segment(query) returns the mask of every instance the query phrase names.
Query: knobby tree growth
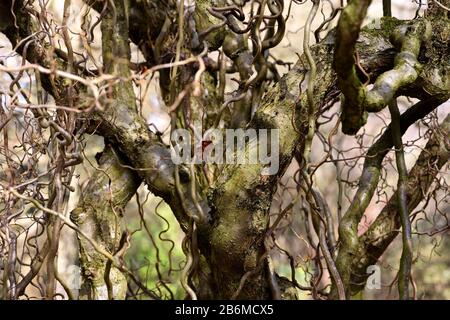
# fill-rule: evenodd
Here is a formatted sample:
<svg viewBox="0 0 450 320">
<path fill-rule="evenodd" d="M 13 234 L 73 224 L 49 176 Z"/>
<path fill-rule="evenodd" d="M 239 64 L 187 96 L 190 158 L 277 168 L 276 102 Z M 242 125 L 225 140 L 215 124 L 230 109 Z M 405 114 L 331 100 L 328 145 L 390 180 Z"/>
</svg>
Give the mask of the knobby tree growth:
<svg viewBox="0 0 450 320">
<path fill-rule="evenodd" d="M 76 30 L 72 27 L 74 0 L 64 0 L 62 20 L 58 22 L 43 0 L 5 0 L 0 3 L 0 31 L 6 36 L 19 60 L 19 65 L 0 64 L 2 80 L 7 82 L 0 94 L 1 164 L 0 245 L 0 286 L 4 300 L 28 297 L 27 291 L 34 287 L 46 299 L 58 298 L 57 285 L 61 285 L 68 298 L 93 299 L 121 299 L 145 295 L 153 299 L 173 298 L 173 293 L 159 261 L 153 265 L 160 279 L 150 284 L 124 258 L 133 238 L 125 223 L 126 207 L 142 184 L 155 196 L 160 197 L 170 208 L 184 234 L 182 246 L 186 259 L 179 269 L 179 283 L 188 299 L 296 299 L 299 291 L 309 292 L 314 299 L 347 299 L 360 296 L 370 275 L 366 269 L 375 264 L 400 233 L 402 246 L 397 278 L 399 298 L 411 299 L 416 291 L 412 276 L 415 254 L 413 235 L 419 232 L 415 223 L 430 202 L 436 202 L 435 215 L 446 218 L 439 208 L 438 193 L 448 192 L 444 176 L 450 152 L 450 116 L 438 118 L 436 110 L 450 98 L 450 0 L 429 1 L 427 9 L 410 21 L 391 18 L 390 1 L 383 1 L 385 16 L 367 25 L 365 21 L 371 1 L 229 0 L 85 0 Z M 279 169 L 275 175 L 264 174 L 264 164 L 174 164 L 165 135 L 180 127 L 194 132 L 194 125 L 201 122 L 204 132 L 210 128 L 279 129 Z M 270 53 L 286 36 L 292 6 L 305 6 L 309 11 L 306 20 L 298 22 L 303 26 L 303 53 L 293 67 Z M 58 270 L 62 234 L 69 228 L 76 230 L 82 279 L 78 297 Z M 150 83 L 156 81 L 171 122 L 166 131 L 159 131 L 144 118 L 143 105 Z M 298 259 L 283 247 L 286 232 L 297 234 L 288 240 L 304 244 L 311 265 L 308 284 L 296 278 Z M 383 198 L 382 191 L 387 185 L 386 162 L 391 150 L 397 184 L 372 222 L 361 232 L 371 202 Z M 86 164 L 87 138 L 94 135 L 104 138 L 104 149 L 90 165 L 94 170 L 82 187 L 76 184 L 78 168 Z M 420 123 L 420 138 L 427 141 L 412 167 L 406 167 L 404 132 Z M 337 203 L 325 196 L 318 185 L 317 173 L 326 163 L 336 167 Z M 390 115 L 370 146 L 365 149 L 366 128 L 376 116 L 387 111 Z M 345 156 L 343 146 L 332 138 L 340 132 L 356 137 L 353 156 Z M 285 257 L 290 265 L 290 277 L 281 276 L 273 261 L 274 252 Z M 443 227 L 436 222 L 428 235 L 435 236 L 449 231 L 447 221 Z M 401 114 L 398 101 L 399 96 L 414 99 Z M 284 191 L 291 196 L 289 203 L 277 203 Z M 141 59 L 131 59 L 131 45 L 139 51 Z M 319 160 L 312 155 L 318 147 L 326 151 Z M 154 243 L 150 229 L 143 218 L 141 225 Z M 355 182 L 349 177 L 353 169 L 360 170 Z M 288 176 L 296 183 L 288 187 L 283 179 Z M 322 13 L 323 19 L 318 28 L 312 26 Z M 102 45 L 100 57 L 96 52 L 95 43 Z M 296 232 L 294 226 L 300 218 L 302 225 Z M 281 67 L 289 70 L 281 77 Z M 324 7 L 332 8 L 326 17 Z M 76 205 L 67 210 L 75 197 Z"/>
</svg>

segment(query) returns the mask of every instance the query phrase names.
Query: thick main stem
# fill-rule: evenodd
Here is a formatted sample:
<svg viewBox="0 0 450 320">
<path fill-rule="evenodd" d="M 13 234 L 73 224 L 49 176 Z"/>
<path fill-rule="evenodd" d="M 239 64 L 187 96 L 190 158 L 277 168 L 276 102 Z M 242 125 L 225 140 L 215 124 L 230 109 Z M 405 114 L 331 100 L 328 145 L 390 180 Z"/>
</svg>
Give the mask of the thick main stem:
<svg viewBox="0 0 450 320">
<path fill-rule="evenodd" d="M 124 207 L 135 193 L 141 181 L 133 170 L 125 168 L 120 164 L 120 160 L 111 146 L 106 146 L 105 150 L 98 157 L 99 166 L 91 177 L 86 187 L 82 191 L 78 205 L 71 213 L 71 219 L 84 233 L 94 240 L 113 256 L 120 250 L 120 238 L 122 234 L 122 219 Z M 85 237 L 78 236 L 81 269 L 83 281 L 79 298 L 99 300 L 111 299 L 120 300 L 125 298 L 127 283 L 125 276 L 115 267 L 108 265 L 108 259 L 94 248 Z"/>
</svg>

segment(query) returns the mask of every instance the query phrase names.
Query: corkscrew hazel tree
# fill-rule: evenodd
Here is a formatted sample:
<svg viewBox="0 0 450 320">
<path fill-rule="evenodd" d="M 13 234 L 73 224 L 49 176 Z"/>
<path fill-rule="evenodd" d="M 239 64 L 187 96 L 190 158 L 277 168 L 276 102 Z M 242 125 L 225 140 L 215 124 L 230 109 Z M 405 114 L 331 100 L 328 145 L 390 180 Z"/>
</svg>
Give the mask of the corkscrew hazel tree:
<svg viewBox="0 0 450 320">
<path fill-rule="evenodd" d="M 161 275 L 157 287 L 149 289 L 125 264 L 123 257 L 131 241 L 122 221 L 126 205 L 142 183 L 168 204 L 185 234 L 182 246 L 187 262 L 182 268 L 180 284 L 190 299 L 296 299 L 296 289 L 310 291 L 314 298 L 347 299 L 358 295 L 364 287 L 367 267 L 376 262 L 402 229 L 405 248 L 399 275 L 401 298 L 409 298 L 408 282 L 412 262 L 408 216 L 421 201 L 448 160 L 448 117 L 435 127 L 413 168 L 407 174 L 403 159 L 402 136 L 410 126 L 424 118 L 450 98 L 450 92 L 449 1 L 431 2 L 424 16 L 408 22 L 390 17 L 390 1 L 384 1 L 386 15 L 376 27 L 362 25 L 371 1 L 352 0 L 344 7 L 332 7 L 331 17 L 338 19 L 337 28 L 320 40 L 321 29 L 314 32 L 319 41 L 310 45 L 311 24 L 322 2 L 313 0 L 310 18 L 306 20 L 304 54 L 284 76 L 280 76 L 278 66 L 285 62 L 272 58 L 270 51 L 286 37 L 287 10 L 301 1 L 200 0 L 194 1 L 133 0 L 84 1 L 87 6 L 99 14 L 96 21 L 86 12 L 81 28 L 82 54 L 74 51 L 67 22 L 70 16 L 71 0 L 65 0 L 63 24 L 56 29 L 42 1 L 2 1 L 0 31 L 6 35 L 24 63 L 18 67 L 0 66 L 0 70 L 12 76 L 9 95 L 11 105 L 17 102 L 16 96 L 24 93 L 18 80 L 32 69 L 38 87 L 54 98 L 58 111 L 48 112 L 48 99 L 39 91 L 37 109 L 27 100 L 33 126 L 49 133 L 51 149 L 48 190 L 37 187 L 41 175 L 30 161 L 30 177 L 18 173 L 6 143 L 1 155 L 7 163 L 7 174 L 1 183 L 3 201 L 2 226 L 8 248 L 1 251 L 9 267 L 4 270 L 3 297 L 13 299 L 20 297 L 41 271 L 44 259 L 49 280 L 45 295 L 49 300 L 55 297 L 56 283 L 65 283 L 57 271 L 57 255 L 62 227 L 70 224 L 54 214 L 39 221 L 39 226 L 50 235 L 32 260 L 30 272 L 14 280 L 16 246 L 10 223 L 21 205 L 39 203 L 38 210 L 49 213 L 64 212 L 72 192 L 70 185 L 75 169 L 82 161 L 83 137 L 90 134 L 103 136 L 106 149 L 97 157 L 98 166 L 81 193 L 78 203 L 70 216 L 77 231 L 83 282 L 81 298 L 102 299 L 122 299 L 126 297 L 127 280 L 152 298 L 164 298 L 163 291 L 173 294 Z M 150 130 L 140 111 L 141 102 L 133 85 L 159 74 L 160 91 L 171 116 L 170 130 L 181 128 L 191 129 L 198 120 L 208 129 L 218 125 L 224 128 L 279 129 L 280 169 L 275 175 L 262 175 L 262 164 L 190 165 L 176 165 L 171 160 L 169 148 L 158 133 Z M 309 155 L 316 137 L 321 138 L 320 121 L 341 96 L 340 118 L 344 134 L 354 135 L 364 129 L 369 113 L 378 113 L 389 105 L 393 121 L 367 152 L 360 151 L 365 159 L 357 190 L 343 216 L 334 220 L 326 199 L 314 184 L 317 167 L 333 158 L 332 133 L 324 143 L 330 150 L 321 164 L 312 163 Z M 311 218 L 313 227 L 305 229 L 309 245 L 314 248 L 316 272 L 309 286 L 301 286 L 295 277 L 295 259 L 277 244 L 276 230 L 283 219 L 298 214 L 298 203 Z M 399 188 L 364 234 L 358 234 L 358 228 L 380 184 L 383 160 L 394 146 L 398 162 Z M 295 201 L 271 219 L 270 212 L 276 191 L 294 158 L 300 167 L 293 177 L 297 184 Z M 292 280 L 279 276 L 271 260 L 271 250 L 280 249 L 291 260 Z M 90 44 L 94 39 L 94 27 L 101 24 L 101 63 L 93 57 Z M 396 106 L 398 96 L 417 98 L 418 102 L 400 115 Z M 130 40 L 138 47 L 144 59 L 138 63 L 130 62 Z M 9 141 L 7 125 L 14 115 L 2 111 L 3 142 Z M 236 73 L 238 86 L 232 94 L 227 95 L 228 73 Z M 331 289 L 319 288 L 324 269 L 331 271 Z M 60 34 L 63 44 L 60 48 L 52 36 Z M 34 140 L 25 140 L 25 144 L 36 146 Z M 69 287 L 63 285 L 69 296 L 73 297 Z M 334 237 L 334 229 L 339 229 L 339 238 Z M 209 53 L 218 52 L 218 59 Z"/>
</svg>

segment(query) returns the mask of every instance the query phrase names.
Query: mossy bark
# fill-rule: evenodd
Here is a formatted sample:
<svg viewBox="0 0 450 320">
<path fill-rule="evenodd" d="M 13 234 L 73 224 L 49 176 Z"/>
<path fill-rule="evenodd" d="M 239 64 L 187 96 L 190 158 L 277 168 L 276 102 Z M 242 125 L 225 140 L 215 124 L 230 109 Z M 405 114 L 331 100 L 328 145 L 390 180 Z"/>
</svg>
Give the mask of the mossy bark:
<svg viewBox="0 0 450 320">
<path fill-rule="evenodd" d="M 86 187 L 82 190 L 78 205 L 71 213 L 71 220 L 87 235 L 112 255 L 116 254 L 119 249 L 121 237 L 124 230 L 123 220 L 124 208 L 135 193 L 140 184 L 141 180 L 134 171 L 123 167 L 119 158 L 109 144 L 102 153 L 97 155 L 99 166 L 90 178 Z M 80 299 L 87 299 L 104 300 L 111 298 L 118 300 L 124 299 L 127 291 L 127 281 L 124 275 L 115 267 L 111 267 L 108 277 L 111 285 L 112 298 L 108 296 L 108 288 L 105 279 L 105 272 L 108 260 L 105 256 L 95 250 L 86 238 L 79 236 L 78 240 L 83 283 L 80 292 Z"/>
<path fill-rule="evenodd" d="M 450 54 L 448 36 L 450 26 L 447 19 L 433 17 L 412 22 L 386 18 L 381 20 L 381 30 L 371 28 L 365 29 L 366 33 L 382 35 L 385 41 L 389 41 L 397 53 L 394 68 L 382 74 L 376 81 L 371 93 L 366 95 L 364 107 L 377 112 L 380 108 L 371 108 L 367 102 L 369 97 L 373 98 L 379 89 L 389 91 L 388 96 L 381 94 L 381 99 L 372 105 L 384 106 L 392 99 L 400 95 L 416 97 L 423 101 L 407 111 L 402 119 L 402 131 L 409 126 L 411 118 L 418 120 L 450 98 Z M 373 258 L 368 258 L 369 252 L 364 249 L 367 244 L 357 234 L 357 228 L 371 199 L 378 184 L 382 161 L 387 152 L 393 145 L 390 137 L 386 138 L 388 131 L 383 136 L 369 151 L 359 183 L 359 187 L 354 199 L 339 225 L 340 247 L 336 264 L 346 287 L 348 298 L 358 293 L 363 287 L 363 279 L 367 278 L 365 271 L 368 265 L 368 261 L 375 262 L 387 246 L 383 247 L 380 255 L 369 253 Z M 336 286 L 332 286 L 331 298 L 337 298 Z M 418 203 L 407 209 L 411 211 Z M 411 32 L 408 37 L 404 30 Z M 413 72 L 413 79 L 408 79 Z M 363 30 L 361 38 L 365 38 Z"/>
<path fill-rule="evenodd" d="M 369 276 L 366 271 L 368 266 L 375 264 L 384 252 L 400 232 L 401 222 L 398 212 L 397 192 L 390 199 L 386 205 L 366 232 L 358 238 L 358 244 L 357 249 L 353 250 L 344 258 L 345 252 L 340 251 L 338 261 L 342 261 L 340 265 L 340 272 L 346 276 L 346 287 L 350 297 L 361 293 L 364 289 L 366 281 Z M 406 196 L 408 204 L 408 212 L 412 212 L 423 199 L 425 195 L 423 191 L 429 189 L 440 169 L 449 161 L 450 151 L 448 144 L 450 137 L 450 116 L 447 117 L 442 124 L 431 137 L 416 163 L 409 173 L 406 183 Z M 382 140 L 389 143 L 382 150 L 388 150 L 392 145 L 392 141 L 386 134 Z M 387 151 L 383 152 L 379 149 L 381 153 L 374 162 L 379 162 L 378 168 L 381 168 L 381 161 L 384 157 Z M 333 288 L 331 294 L 331 299 L 336 297 L 335 287 Z M 401 119 L 407 123 L 409 119 Z M 403 133 L 406 128 L 402 128 Z M 381 142 L 378 146 L 382 146 Z M 440 105 L 435 103 L 435 106 Z"/>
<path fill-rule="evenodd" d="M 280 171 L 274 176 L 261 175 L 262 165 L 231 165 L 226 167 L 210 193 L 209 202 L 211 208 L 212 226 L 206 234 L 207 240 L 204 244 L 204 251 L 210 264 L 218 289 L 217 298 L 229 298 L 234 297 L 245 273 L 250 274 L 237 298 L 246 299 L 261 299 L 272 298 L 267 278 L 267 270 L 264 266 L 266 261 L 262 258 L 265 252 L 263 243 L 268 224 L 268 212 L 277 183 L 295 153 L 302 150 L 308 126 L 306 93 L 301 91 L 301 83 L 309 70 L 303 68 L 304 61 L 300 61 L 281 81 L 278 86 L 272 87 L 266 94 L 261 105 L 248 126 L 252 128 L 280 129 Z M 314 102 L 317 106 L 316 110 L 336 97 L 339 93 L 336 83 L 335 73 L 332 67 L 334 38 L 330 37 L 312 48 L 312 53 L 317 65 L 318 74 L 314 86 Z M 380 35 L 363 32 L 364 42 L 360 44 L 364 49 L 360 57 L 362 66 L 374 77 L 389 69 L 393 62 L 394 56 L 393 46 Z M 223 261 L 228 262 L 224 266 Z"/>
</svg>

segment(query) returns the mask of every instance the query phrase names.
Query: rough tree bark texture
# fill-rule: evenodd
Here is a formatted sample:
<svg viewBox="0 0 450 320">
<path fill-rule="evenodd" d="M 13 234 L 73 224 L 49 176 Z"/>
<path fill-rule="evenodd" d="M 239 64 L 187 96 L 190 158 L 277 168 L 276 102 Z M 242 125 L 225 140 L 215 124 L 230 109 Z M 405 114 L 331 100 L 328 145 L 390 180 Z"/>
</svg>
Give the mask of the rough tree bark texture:
<svg viewBox="0 0 450 320">
<path fill-rule="evenodd" d="M 135 193 L 141 181 L 134 171 L 123 167 L 121 160 L 113 150 L 111 146 L 107 146 L 103 152 L 97 156 L 99 166 L 90 179 L 86 187 L 82 190 L 78 205 L 71 213 L 71 219 L 88 235 L 106 250 L 114 255 L 124 248 L 126 239 L 121 237 L 124 226 L 122 220 L 124 208 Z M 109 260 L 103 255 L 95 250 L 85 237 L 78 236 L 81 268 L 82 269 L 83 281 L 80 293 L 80 299 L 105 300 L 109 298 L 124 299 L 127 289 L 127 282 L 125 276 L 114 266 L 110 267 L 109 274 L 105 274 Z M 123 237 L 128 236 L 123 233 Z"/>
<path fill-rule="evenodd" d="M 394 194 L 383 209 L 377 218 L 371 225 L 369 229 L 360 237 L 361 247 L 352 261 L 352 273 L 348 288 L 349 294 L 356 294 L 363 290 L 368 276 L 366 272 L 368 266 L 375 264 L 379 258 L 400 232 L 400 218 L 398 211 L 397 196 Z M 427 194 L 421 190 L 428 190 L 433 182 L 440 169 L 449 161 L 450 153 L 450 115 L 448 115 L 435 134 L 433 134 L 422 152 L 413 168 L 408 172 L 407 187 L 408 211 L 411 213 L 424 198 Z"/>
</svg>

